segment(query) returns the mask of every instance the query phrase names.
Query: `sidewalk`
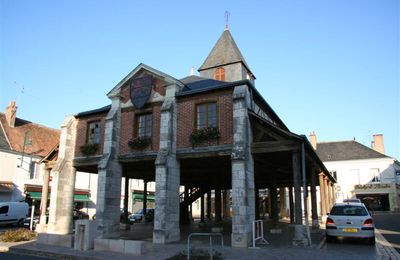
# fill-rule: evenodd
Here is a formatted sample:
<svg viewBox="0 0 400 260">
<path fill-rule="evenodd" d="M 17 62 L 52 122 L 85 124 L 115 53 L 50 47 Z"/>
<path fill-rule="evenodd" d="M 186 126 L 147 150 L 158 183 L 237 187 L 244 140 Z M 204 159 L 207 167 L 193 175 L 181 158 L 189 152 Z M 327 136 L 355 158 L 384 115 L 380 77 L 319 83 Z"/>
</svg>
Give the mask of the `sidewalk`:
<svg viewBox="0 0 400 260">
<path fill-rule="evenodd" d="M 137 256 L 119 253 L 98 251 L 91 250 L 85 251 L 81 251 L 70 248 L 38 244 L 34 241 L 29 242 L 11 243 L 0 243 L 0 250 L 24 254 L 42 256 L 57 259 L 111 259 L 115 260 L 132 259 L 167 259 L 180 253 L 187 254 L 187 235 L 183 232 L 181 241 L 165 245 L 155 244 L 148 242 L 149 250 L 141 256 Z M 288 223 L 281 223 L 280 226 L 282 233 L 275 234 L 267 233 L 268 228 L 265 229 L 265 239 L 270 243 L 267 245 L 258 245 L 261 247 L 256 249 L 248 248 L 230 248 L 230 239 L 225 239 L 228 235 L 224 236 L 224 248 L 220 247 L 220 240 L 214 240 L 213 249 L 220 253 L 224 259 L 254 259 L 258 258 L 263 259 L 286 259 L 290 258 L 303 259 L 309 259 L 319 247 L 324 235 L 324 230 L 316 230 L 311 232 L 312 244 L 310 247 L 298 247 L 292 246 L 293 229 Z M 197 237 L 192 239 L 192 249 L 201 250 L 208 253 L 208 239 L 204 239 Z"/>
</svg>

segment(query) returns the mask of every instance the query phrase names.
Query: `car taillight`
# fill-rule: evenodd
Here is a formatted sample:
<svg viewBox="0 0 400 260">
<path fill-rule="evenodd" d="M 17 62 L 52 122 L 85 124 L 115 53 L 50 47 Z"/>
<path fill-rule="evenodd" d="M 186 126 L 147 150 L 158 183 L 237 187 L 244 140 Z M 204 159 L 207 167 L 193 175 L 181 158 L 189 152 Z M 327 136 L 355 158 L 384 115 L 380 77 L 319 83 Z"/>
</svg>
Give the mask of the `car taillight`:
<svg viewBox="0 0 400 260">
<path fill-rule="evenodd" d="M 334 221 L 330 218 L 328 217 L 326 221 L 326 225 L 335 225 Z"/>
<path fill-rule="evenodd" d="M 363 224 L 363 226 L 373 226 L 373 220 L 371 219 L 366 219 Z"/>
</svg>

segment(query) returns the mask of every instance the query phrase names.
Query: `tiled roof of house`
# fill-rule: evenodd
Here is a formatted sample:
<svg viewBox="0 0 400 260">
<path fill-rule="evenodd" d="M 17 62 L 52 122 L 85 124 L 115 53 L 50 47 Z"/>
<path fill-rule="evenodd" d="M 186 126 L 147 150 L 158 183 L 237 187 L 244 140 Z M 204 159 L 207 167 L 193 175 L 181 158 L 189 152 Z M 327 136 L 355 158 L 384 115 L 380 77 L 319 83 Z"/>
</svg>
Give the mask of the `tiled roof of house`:
<svg viewBox="0 0 400 260">
<path fill-rule="evenodd" d="M 20 152 L 24 151 L 25 153 L 33 155 L 44 156 L 48 154 L 59 141 L 60 135 L 60 130 L 50 128 L 18 118 L 16 118 L 15 123 L 15 127 L 11 128 L 8 124 L 4 113 L 0 113 L 0 120 L 3 127 L 4 128 L 0 128 L 0 147 L 3 148 L 4 144 L 4 139 L 2 142 L 2 136 L 5 138 L 6 135 L 11 145 L 12 146 L 8 148 L 13 151 Z M 24 150 L 24 139 L 26 139 L 26 144 Z"/>
<path fill-rule="evenodd" d="M 368 159 L 381 158 L 387 158 L 389 157 L 376 151 L 366 146 L 361 144 L 356 141 L 340 141 L 336 142 L 326 142 L 318 143 L 316 151 L 318 155 L 323 162 L 331 161 L 354 160 Z"/>
</svg>

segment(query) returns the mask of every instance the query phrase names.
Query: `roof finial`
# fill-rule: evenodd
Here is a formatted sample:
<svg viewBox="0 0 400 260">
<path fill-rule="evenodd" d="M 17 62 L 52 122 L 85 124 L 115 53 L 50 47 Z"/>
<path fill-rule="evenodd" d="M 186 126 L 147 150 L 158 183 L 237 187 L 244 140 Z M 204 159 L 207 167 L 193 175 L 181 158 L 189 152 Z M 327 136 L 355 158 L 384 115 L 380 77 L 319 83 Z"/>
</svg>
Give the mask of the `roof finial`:
<svg viewBox="0 0 400 260">
<path fill-rule="evenodd" d="M 229 30 L 229 19 L 230 13 L 227 11 L 225 11 L 225 17 L 226 21 L 225 30 Z"/>
<path fill-rule="evenodd" d="M 195 75 L 195 70 L 193 65 L 191 68 L 190 74 L 191 76 Z"/>
</svg>

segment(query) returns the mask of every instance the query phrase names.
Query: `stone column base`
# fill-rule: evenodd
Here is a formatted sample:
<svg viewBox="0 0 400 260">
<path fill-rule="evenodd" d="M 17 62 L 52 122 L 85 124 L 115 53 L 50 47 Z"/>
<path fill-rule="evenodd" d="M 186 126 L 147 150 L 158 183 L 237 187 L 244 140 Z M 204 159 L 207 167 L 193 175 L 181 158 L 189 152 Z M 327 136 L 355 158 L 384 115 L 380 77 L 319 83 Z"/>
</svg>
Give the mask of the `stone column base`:
<svg viewBox="0 0 400 260">
<path fill-rule="evenodd" d="M 73 247 L 74 234 L 59 235 L 61 234 L 55 234 L 39 233 L 37 240 L 38 245 L 39 244 L 52 245 L 71 248 Z"/>
<path fill-rule="evenodd" d="M 36 223 L 35 231 L 38 233 L 46 233 L 47 231 L 47 224 L 42 224 L 38 223 L 37 225 Z"/>
<path fill-rule="evenodd" d="M 292 241 L 292 244 L 295 246 L 307 246 L 308 244 L 308 240 L 306 234 L 305 226 L 301 225 L 294 225 L 294 237 Z"/>
<path fill-rule="evenodd" d="M 251 238 L 251 233 L 232 233 L 231 236 L 231 246 L 234 247 L 242 247 L 247 248 L 250 244 L 252 237 Z"/>
<path fill-rule="evenodd" d="M 153 235 L 153 243 L 158 244 L 165 244 L 171 242 L 179 241 L 180 239 L 180 231 L 179 229 L 177 230 L 154 230 Z"/>
</svg>

